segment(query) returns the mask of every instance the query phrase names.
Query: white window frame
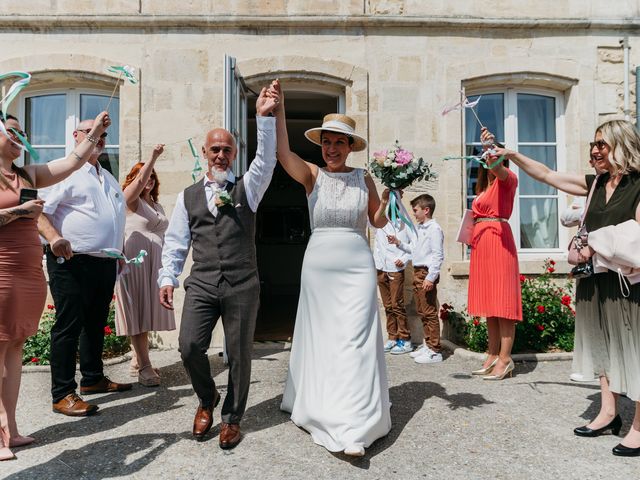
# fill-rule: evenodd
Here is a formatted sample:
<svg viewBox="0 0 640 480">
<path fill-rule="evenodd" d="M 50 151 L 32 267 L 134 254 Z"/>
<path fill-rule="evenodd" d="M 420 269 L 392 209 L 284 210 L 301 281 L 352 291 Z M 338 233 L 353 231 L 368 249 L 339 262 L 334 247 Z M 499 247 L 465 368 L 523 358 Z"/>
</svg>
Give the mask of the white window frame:
<svg viewBox="0 0 640 480">
<path fill-rule="evenodd" d="M 66 102 L 65 137 L 65 156 L 69 155 L 75 146 L 75 143 L 72 134 L 81 120 L 80 116 L 80 95 L 95 95 L 109 97 L 110 91 L 87 88 L 58 88 L 56 89 L 46 89 L 30 91 L 19 96 L 17 114 L 22 123 L 26 123 L 26 100 L 29 98 L 64 94 Z M 38 144 L 33 146 L 40 148 L 61 148 L 63 145 L 42 145 Z M 25 157 L 23 152 L 20 157 L 16 162 L 19 166 L 24 166 Z M 120 144 L 111 144 L 107 143 L 104 149 L 111 149 L 115 148 L 120 149 Z M 118 95 L 113 97 L 118 100 Z"/>
<path fill-rule="evenodd" d="M 502 94 L 504 99 L 504 140 L 507 148 L 514 149 L 519 145 L 518 139 L 517 94 L 531 94 L 554 98 L 555 102 L 556 156 L 556 166 L 558 171 L 566 171 L 565 114 L 565 100 L 563 94 L 556 91 L 530 87 L 517 87 L 495 88 L 487 87 L 465 91 L 467 96 L 472 96 L 490 94 Z M 564 245 L 568 244 L 569 234 L 568 229 L 562 226 L 560 222 L 561 213 L 568 207 L 567 195 L 559 190 L 556 195 L 532 195 L 531 198 L 557 198 L 558 215 L 558 248 L 521 248 L 520 215 L 520 187 L 517 188 L 513 211 L 509 221 L 513 234 L 520 260 L 532 260 L 543 259 L 550 256 L 563 256 L 567 253 Z M 528 174 L 521 172 L 515 163 L 510 162 L 510 169 L 520 177 Z M 466 209 L 467 198 L 476 195 L 466 191 L 463 197 L 464 207 Z M 526 145 L 552 145 L 552 142 L 534 143 L 526 142 Z M 466 133 L 464 129 L 465 122 L 463 121 L 463 144 L 466 152 Z M 467 186 L 467 171 L 465 166 L 463 174 L 465 190 Z M 473 115 L 472 113 L 465 110 L 465 115 Z"/>
</svg>

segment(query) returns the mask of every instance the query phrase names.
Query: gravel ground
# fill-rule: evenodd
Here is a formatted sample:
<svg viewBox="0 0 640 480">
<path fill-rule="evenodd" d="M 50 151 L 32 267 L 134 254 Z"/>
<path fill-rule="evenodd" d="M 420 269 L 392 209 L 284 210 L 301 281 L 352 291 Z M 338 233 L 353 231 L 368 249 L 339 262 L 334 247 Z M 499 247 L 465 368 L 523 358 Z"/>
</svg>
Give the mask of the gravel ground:
<svg viewBox="0 0 640 480">
<path fill-rule="evenodd" d="M 17 460 L 0 463 L 0 477 L 12 479 L 84 479 L 139 478 L 171 479 L 216 478 L 232 479 L 331 478 L 435 478 L 503 479 L 512 478 L 638 478 L 640 458 L 617 458 L 610 451 L 621 439 L 608 434 L 594 439 L 574 437 L 572 428 L 586 423 L 598 411 L 599 397 L 597 384 L 576 384 L 568 380 L 570 361 L 517 363 L 515 377 L 499 382 L 487 382 L 468 374 L 479 363 L 456 354 L 435 365 L 416 365 L 408 355 L 388 356 L 393 428 L 388 436 L 374 443 L 363 458 L 353 459 L 329 452 L 313 443 L 309 435 L 288 421 L 288 416 L 279 410 L 289 354 L 280 343 L 255 345 L 250 401 L 242 425 L 244 438 L 238 447 L 228 452 L 218 448 L 218 427 L 214 427 L 205 441 L 196 443 L 190 433 L 197 402 L 175 350 L 152 351 L 152 360 L 161 370 L 163 385 L 158 388 L 146 388 L 136 384 L 131 392 L 86 397 L 101 406 L 98 416 L 75 419 L 52 413 L 49 394 L 50 382 L 48 372 L 24 373 L 18 415 L 21 433 L 36 436 L 37 444 L 15 450 Z M 227 372 L 218 353 L 212 350 L 211 361 L 221 393 L 225 395 Z M 128 381 L 128 362 L 106 367 L 107 374 L 115 381 Z M 634 404 L 624 397 L 620 404 L 624 425 L 622 436 L 629 429 Z"/>
</svg>

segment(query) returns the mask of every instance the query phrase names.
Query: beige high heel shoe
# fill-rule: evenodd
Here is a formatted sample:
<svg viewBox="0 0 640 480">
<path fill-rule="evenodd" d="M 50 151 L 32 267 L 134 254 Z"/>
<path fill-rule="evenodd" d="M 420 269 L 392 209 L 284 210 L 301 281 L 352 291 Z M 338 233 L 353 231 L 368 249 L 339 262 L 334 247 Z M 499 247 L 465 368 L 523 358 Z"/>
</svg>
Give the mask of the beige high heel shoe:
<svg viewBox="0 0 640 480">
<path fill-rule="evenodd" d="M 497 374 L 483 377 L 483 380 L 487 380 L 492 381 L 503 380 L 507 375 L 512 378 L 512 373 L 515 367 L 513 360 L 510 360 L 510 362 L 502 373 L 503 374 Z"/>
<path fill-rule="evenodd" d="M 488 375 L 494 367 L 498 361 L 499 357 L 496 357 L 492 363 L 488 366 L 487 367 L 472 371 L 472 375 Z"/>
</svg>

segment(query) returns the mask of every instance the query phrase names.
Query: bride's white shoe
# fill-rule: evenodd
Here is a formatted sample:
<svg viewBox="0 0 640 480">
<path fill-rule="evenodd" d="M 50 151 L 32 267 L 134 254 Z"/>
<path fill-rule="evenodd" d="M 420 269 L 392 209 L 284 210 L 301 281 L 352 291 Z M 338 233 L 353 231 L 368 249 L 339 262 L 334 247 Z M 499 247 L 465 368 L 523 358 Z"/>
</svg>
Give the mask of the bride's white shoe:
<svg viewBox="0 0 640 480">
<path fill-rule="evenodd" d="M 365 450 L 363 446 L 359 445 L 353 445 L 346 447 L 344 450 L 344 454 L 355 457 L 360 457 L 364 456 L 365 452 Z"/>
</svg>

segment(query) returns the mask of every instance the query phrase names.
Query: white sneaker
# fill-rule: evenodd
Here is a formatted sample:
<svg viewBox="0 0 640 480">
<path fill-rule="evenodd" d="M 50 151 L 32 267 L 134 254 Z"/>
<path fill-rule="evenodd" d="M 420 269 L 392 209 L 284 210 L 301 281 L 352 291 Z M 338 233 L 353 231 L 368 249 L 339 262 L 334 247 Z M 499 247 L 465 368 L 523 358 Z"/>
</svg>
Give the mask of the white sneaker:
<svg viewBox="0 0 640 480">
<path fill-rule="evenodd" d="M 394 340 L 387 340 L 387 341 L 384 345 L 384 352 L 387 353 L 394 347 L 396 346 L 396 341 Z"/>
<path fill-rule="evenodd" d="M 572 373 L 570 376 L 570 380 L 574 381 L 575 382 L 590 382 L 595 381 L 595 377 L 587 378 L 582 375 L 583 374 L 577 373 Z"/>
<path fill-rule="evenodd" d="M 413 351 L 409 354 L 412 358 L 415 358 L 423 354 L 432 351 L 423 343 L 420 347 Z"/>
<path fill-rule="evenodd" d="M 412 352 L 413 347 L 412 349 L 411 341 L 409 340 L 405 340 L 399 339 L 396 343 L 396 345 L 390 350 L 390 354 L 395 355 L 403 354 Z"/>
<path fill-rule="evenodd" d="M 430 351 L 418 356 L 414 358 L 415 363 L 423 364 L 438 363 L 443 361 L 443 357 L 442 357 L 441 353 L 434 352 Z"/>
</svg>

